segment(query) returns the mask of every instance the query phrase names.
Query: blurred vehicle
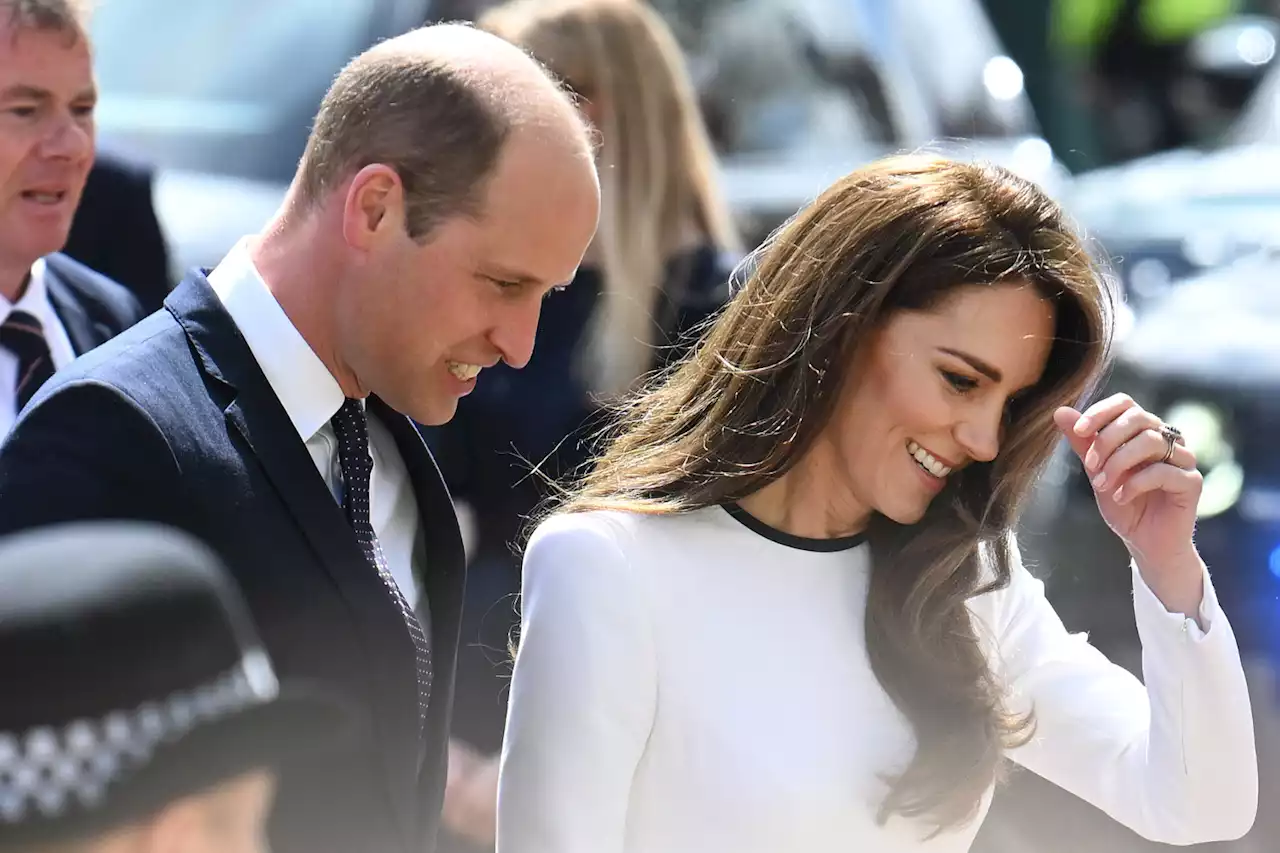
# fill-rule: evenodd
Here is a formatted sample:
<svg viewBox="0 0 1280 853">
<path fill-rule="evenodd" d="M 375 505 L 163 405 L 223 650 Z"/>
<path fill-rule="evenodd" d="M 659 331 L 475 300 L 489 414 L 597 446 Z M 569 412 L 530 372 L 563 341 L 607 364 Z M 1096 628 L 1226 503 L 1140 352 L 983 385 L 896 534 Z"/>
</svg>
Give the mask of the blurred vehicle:
<svg viewBox="0 0 1280 853">
<path fill-rule="evenodd" d="M 654 0 L 672 19 L 690 55 L 725 173 L 726 190 L 748 240 L 756 242 L 844 173 L 883 154 L 930 145 L 936 139 L 961 138 L 931 146 L 954 156 L 979 157 L 1002 163 L 1056 191 L 1066 174 L 1036 130 L 1018 67 L 1005 56 L 977 0 L 692 0 Z M 429 21 L 475 15 L 487 0 L 194 0 L 179 5 L 158 0 L 116 0 L 96 10 L 92 23 L 100 90 L 99 131 L 104 143 L 157 166 L 156 203 L 178 270 L 215 264 L 236 239 L 259 228 L 278 207 L 298 161 L 316 108 L 333 76 L 349 58 L 375 42 Z"/>
<path fill-rule="evenodd" d="M 1054 0 L 1051 27 L 1054 51 L 1070 76 L 1074 99 L 1092 115 L 1095 153 L 1111 163 L 1195 144 L 1222 130 L 1213 126 L 1216 119 L 1232 119 L 1272 58 L 1253 50 L 1241 55 L 1240 46 L 1248 47 L 1258 28 L 1272 24 L 1266 17 L 1245 15 L 1253 0 Z"/>
<path fill-rule="evenodd" d="M 277 210 L 303 149 L 315 111 L 334 74 L 354 55 L 376 41 L 422 23 L 429 0 L 193 0 L 175 4 L 160 0 L 117 0 L 97 7 L 91 21 L 100 98 L 97 116 L 99 138 L 108 146 L 156 166 L 155 205 L 170 246 L 175 281 L 191 266 L 214 266 L 239 237 L 257 230 Z"/>
<path fill-rule="evenodd" d="M 670 19 L 691 59 L 708 124 L 721 156 L 729 201 L 740 214 L 747 240 L 754 244 L 838 178 L 868 161 L 897 152 L 924 148 L 960 158 L 989 160 L 1007 166 L 1057 194 L 1068 175 L 1039 133 L 1018 65 L 1006 56 L 979 0 L 689 0 L 652 0 Z"/>
<path fill-rule="evenodd" d="M 1178 280 L 1231 262 L 1267 246 L 1280 245 L 1280 68 L 1275 62 L 1280 26 L 1274 19 L 1240 15 L 1199 35 L 1187 50 L 1193 67 L 1177 87 L 1190 123 L 1196 115 L 1204 146 L 1175 150 L 1080 174 L 1063 195 L 1064 202 L 1093 239 L 1099 255 L 1113 266 L 1136 312 L 1167 294 Z"/>
</svg>

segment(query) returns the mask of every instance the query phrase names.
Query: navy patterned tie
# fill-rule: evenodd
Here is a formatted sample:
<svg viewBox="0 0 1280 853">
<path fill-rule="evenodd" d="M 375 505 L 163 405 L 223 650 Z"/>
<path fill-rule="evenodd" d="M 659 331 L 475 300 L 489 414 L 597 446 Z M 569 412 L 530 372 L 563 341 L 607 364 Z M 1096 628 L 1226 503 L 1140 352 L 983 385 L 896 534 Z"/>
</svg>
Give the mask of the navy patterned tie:
<svg viewBox="0 0 1280 853">
<path fill-rule="evenodd" d="M 18 411 L 22 409 L 41 386 L 54 375 L 54 366 L 41 323 L 37 318 L 23 311 L 12 311 L 0 327 L 0 345 L 15 355 L 19 362 L 15 392 Z"/>
<path fill-rule="evenodd" d="M 432 678 L 430 645 L 420 622 L 393 578 L 371 523 L 370 494 L 372 459 L 370 455 L 367 418 L 360 400 L 347 398 L 331 422 L 338 444 L 339 461 L 344 483 L 344 510 L 369 563 L 376 569 L 402 613 L 415 647 L 419 704 L 419 723 L 420 735 L 430 695 Z"/>
</svg>

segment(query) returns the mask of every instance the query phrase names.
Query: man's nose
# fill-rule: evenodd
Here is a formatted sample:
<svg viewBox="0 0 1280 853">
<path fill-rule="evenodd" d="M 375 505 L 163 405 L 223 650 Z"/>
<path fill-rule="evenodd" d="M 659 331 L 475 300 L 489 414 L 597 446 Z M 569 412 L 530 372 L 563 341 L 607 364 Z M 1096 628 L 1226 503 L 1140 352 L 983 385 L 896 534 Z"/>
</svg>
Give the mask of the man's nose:
<svg viewBox="0 0 1280 853">
<path fill-rule="evenodd" d="M 531 358 L 535 342 L 542 301 L 538 299 L 516 306 L 506 313 L 491 334 L 491 340 L 507 364 L 516 369 L 523 368 Z"/>
<path fill-rule="evenodd" d="M 40 152 L 45 157 L 77 161 L 93 154 L 94 146 L 94 132 L 93 125 L 72 115 L 65 115 L 58 118 L 52 122 L 47 134 L 42 141 Z"/>
</svg>

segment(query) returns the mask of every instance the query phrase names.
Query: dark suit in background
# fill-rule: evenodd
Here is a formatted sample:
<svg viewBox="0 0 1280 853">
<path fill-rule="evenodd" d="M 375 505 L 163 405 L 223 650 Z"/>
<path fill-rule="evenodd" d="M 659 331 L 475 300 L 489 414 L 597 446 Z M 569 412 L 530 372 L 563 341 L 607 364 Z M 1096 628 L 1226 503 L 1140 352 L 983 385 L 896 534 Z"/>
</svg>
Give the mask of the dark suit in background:
<svg viewBox="0 0 1280 853">
<path fill-rule="evenodd" d="M 127 289 L 103 275 L 62 254 L 56 254 L 45 257 L 48 298 L 58 316 L 77 355 L 81 355 L 99 346 L 139 321 L 145 315 L 137 300 Z"/>
<path fill-rule="evenodd" d="M 171 286 L 167 245 L 154 208 L 151 169 L 100 151 L 90 172 L 63 252 L 129 289 L 148 314 L 159 309 Z"/>
<path fill-rule="evenodd" d="M 431 607 L 431 637 L 436 674 L 422 745 L 419 749 L 414 650 L 398 611 L 237 328 L 203 275 L 196 274 L 173 291 L 162 310 L 55 376 L 39 391 L 0 453 L 0 534 L 70 519 L 125 518 L 155 520 L 190 531 L 216 548 L 240 582 L 282 678 L 320 680 L 362 708 L 366 728 L 355 749 L 284 770 L 269 840 L 277 853 L 420 853 L 431 850 L 443 794 L 446 748 L 463 589 L 464 557 L 452 503 L 431 457 L 413 424 L 371 396 L 367 408 L 393 435 L 416 493 L 425 545 L 425 577 L 415 578 Z"/>
</svg>

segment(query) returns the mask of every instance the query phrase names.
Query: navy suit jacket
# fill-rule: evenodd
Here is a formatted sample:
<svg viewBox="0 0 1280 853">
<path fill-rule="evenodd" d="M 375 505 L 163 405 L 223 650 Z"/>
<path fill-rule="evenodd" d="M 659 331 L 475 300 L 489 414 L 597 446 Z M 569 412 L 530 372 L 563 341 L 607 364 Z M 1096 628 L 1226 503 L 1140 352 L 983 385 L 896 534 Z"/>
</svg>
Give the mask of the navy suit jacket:
<svg viewBox="0 0 1280 853">
<path fill-rule="evenodd" d="M 87 179 L 63 252 L 118 282 L 132 292 L 147 313 L 158 310 L 171 288 L 168 246 L 153 203 L 153 174 L 149 167 L 100 151 Z"/>
<path fill-rule="evenodd" d="M 81 355 L 95 348 L 136 323 L 144 316 L 137 299 L 121 285 L 63 254 L 53 254 L 46 257 L 46 284 L 49 300 L 61 321 L 76 354 Z"/>
<path fill-rule="evenodd" d="M 426 545 L 425 576 L 417 578 L 429 604 L 435 676 L 422 749 L 418 741 L 416 670 L 413 644 L 396 604 L 366 560 L 351 528 L 235 325 L 203 275 L 194 272 L 166 299 L 164 308 L 60 372 L 35 395 L 0 452 L 0 533 L 73 519 L 146 519 L 177 526 L 205 540 L 221 554 L 240 583 L 281 679 L 310 679 L 344 696 L 362 712 L 362 725 L 354 741 L 284 768 L 269 838 L 276 853 L 424 853 L 434 845 L 442 799 L 465 567 L 462 543 L 450 497 L 415 425 L 373 397 L 367 407 L 393 434 L 415 490 Z"/>
</svg>

